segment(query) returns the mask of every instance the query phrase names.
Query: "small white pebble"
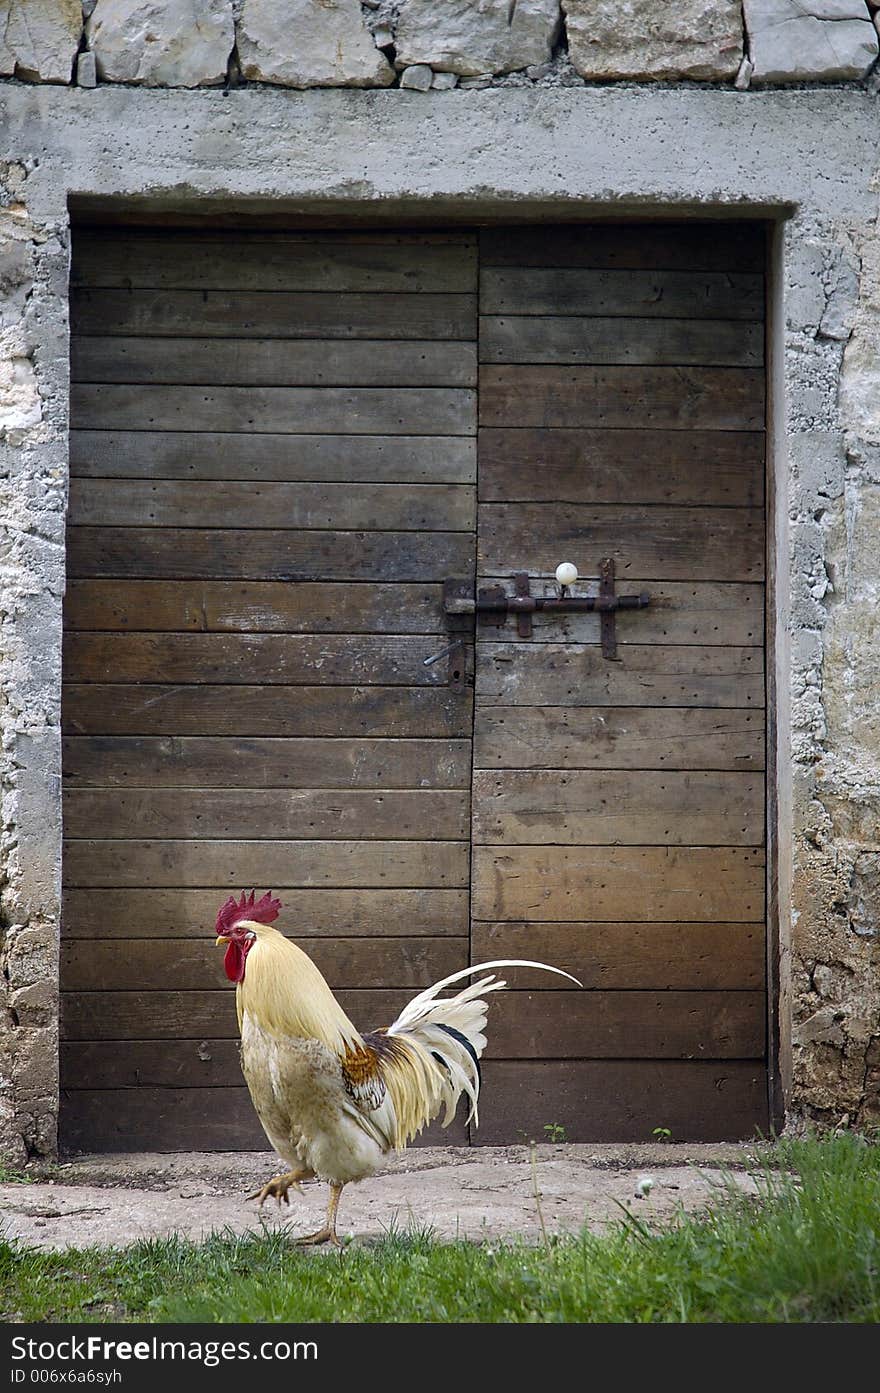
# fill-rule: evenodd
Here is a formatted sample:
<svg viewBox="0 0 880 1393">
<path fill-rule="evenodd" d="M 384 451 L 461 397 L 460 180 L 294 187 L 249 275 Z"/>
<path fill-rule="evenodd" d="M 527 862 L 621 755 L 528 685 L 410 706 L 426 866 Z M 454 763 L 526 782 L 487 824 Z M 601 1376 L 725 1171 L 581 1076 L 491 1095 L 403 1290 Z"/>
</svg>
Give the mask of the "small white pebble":
<svg viewBox="0 0 880 1393">
<path fill-rule="evenodd" d="M 636 1197 L 645 1198 L 649 1195 L 655 1184 L 654 1177 L 644 1174 L 637 1177 L 635 1191 Z"/>
</svg>

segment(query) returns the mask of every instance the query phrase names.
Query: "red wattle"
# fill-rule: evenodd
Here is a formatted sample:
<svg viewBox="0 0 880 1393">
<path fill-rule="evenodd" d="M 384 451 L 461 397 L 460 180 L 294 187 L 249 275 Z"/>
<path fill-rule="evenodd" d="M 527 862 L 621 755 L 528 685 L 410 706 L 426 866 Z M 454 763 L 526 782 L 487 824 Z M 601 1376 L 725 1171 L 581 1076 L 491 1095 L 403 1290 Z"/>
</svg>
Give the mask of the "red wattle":
<svg viewBox="0 0 880 1393">
<path fill-rule="evenodd" d="M 224 966 L 228 979 L 236 984 L 243 981 L 245 974 L 245 965 L 247 953 L 252 944 L 253 940 L 249 939 L 242 944 L 230 938 L 224 960 Z"/>
</svg>

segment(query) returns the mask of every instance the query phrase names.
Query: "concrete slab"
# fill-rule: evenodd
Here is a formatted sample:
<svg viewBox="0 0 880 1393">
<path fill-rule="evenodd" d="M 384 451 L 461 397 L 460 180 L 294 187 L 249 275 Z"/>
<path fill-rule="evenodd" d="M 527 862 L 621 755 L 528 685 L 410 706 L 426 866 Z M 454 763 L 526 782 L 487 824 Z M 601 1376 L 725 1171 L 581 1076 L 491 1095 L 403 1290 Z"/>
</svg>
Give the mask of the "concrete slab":
<svg viewBox="0 0 880 1393">
<path fill-rule="evenodd" d="M 585 1225 L 595 1232 L 621 1218 L 621 1205 L 644 1219 L 660 1221 L 710 1206 L 731 1182 L 753 1191 L 748 1165 L 761 1154 L 761 1148 L 730 1145 L 688 1146 L 674 1145 L 642 1146 L 539 1145 L 532 1154 L 528 1148 L 417 1148 L 390 1162 L 385 1171 L 343 1192 L 338 1229 L 363 1241 L 380 1237 L 394 1227 L 429 1226 L 438 1238 L 483 1241 L 520 1237 L 539 1242 L 543 1223 L 549 1235 L 577 1232 Z M 0 1185 L 0 1234 L 47 1251 L 92 1245 L 115 1246 L 176 1233 L 195 1240 L 224 1229 L 239 1234 L 283 1227 L 294 1237 L 316 1230 L 324 1220 L 327 1186 L 312 1181 L 281 1210 L 271 1201 L 261 1213 L 246 1197 L 280 1168 L 271 1152 L 84 1157 L 57 1167 L 53 1175 L 31 1183 Z M 638 1180 L 648 1174 L 654 1182 L 645 1196 L 638 1194 Z"/>
</svg>

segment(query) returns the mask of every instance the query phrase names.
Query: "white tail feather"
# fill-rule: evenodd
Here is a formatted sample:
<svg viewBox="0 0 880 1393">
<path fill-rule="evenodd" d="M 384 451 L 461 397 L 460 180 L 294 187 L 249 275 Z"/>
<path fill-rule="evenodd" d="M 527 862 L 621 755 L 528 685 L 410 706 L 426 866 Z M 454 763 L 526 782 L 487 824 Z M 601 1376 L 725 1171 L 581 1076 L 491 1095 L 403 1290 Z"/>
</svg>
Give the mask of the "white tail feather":
<svg viewBox="0 0 880 1393">
<path fill-rule="evenodd" d="M 540 962 L 528 960 L 494 960 L 467 967 L 441 980 L 419 994 L 409 1002 L 389 1029 L 388 1034 L 400 1033 L 418 1018 L 419 1009 L 424 1005 L 434 1002 L 437 993 L 452 984 L 468 976 L 491 969 L 513 967 L 528 967 L 551 972 L 566 977 L 580 987 L 584 986 L 579 980 L 563 970 Z M 468 1000 L 481 991 L 491 991 L 503 989 L 507 983 L 488 978 L 483 981 L 472 985 L 443 1004 L 447 1005 Z"/>
<path fill-rule="evenodd" d="M 445 1107 L 444 1126 L 448 1126 L 454 1115 L 458 1099 L 463 1092 L 471 1102 L 468 1120 L 478 1125 L 477 1107 L 480 1088 L 479 1060 L 487 1042 L 483 1031 L 486 1024 L 488 1007 L 482 996 L 506 988 L 506 982 L 490 975 L 468 985 L 451 998 L 436 999 L 438 992 L 464 978 L 490 969 L 512 967 L 529 967 L 562 975 L 581 987 L 582 983 L 565 971 L 540 962 L 528 960 L 497 960 L 467 967 L 437 982 L 411 1000 L 388 1029 L 388 1034 L 410 1040 L 438 1065 L 440 1101 Z"/>
</svg>

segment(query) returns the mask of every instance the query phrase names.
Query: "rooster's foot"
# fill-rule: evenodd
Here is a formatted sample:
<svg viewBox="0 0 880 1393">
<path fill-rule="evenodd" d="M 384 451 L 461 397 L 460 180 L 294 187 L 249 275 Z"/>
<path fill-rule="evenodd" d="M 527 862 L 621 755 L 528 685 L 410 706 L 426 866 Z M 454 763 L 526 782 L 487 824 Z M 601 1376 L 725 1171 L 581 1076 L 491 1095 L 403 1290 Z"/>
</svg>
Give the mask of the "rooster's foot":
<svg viewBox="0 0 880 1393">
<path fill-rule="evenodd" d="M 344 1246 L 338 1236 L 335 1229 L 326 1226 L 313 1234 L 299 1238 L 296 1241 L 299 1246 L 313 1246 L 328 1242 L 335 1246 L 340 1248 Z"/>
<path fill-rule="evenodd" d="M 326 1223 L 324 1227 L 315 1233 L 298 1239 L 297 1244 L 301 1246 L 313 1246 L 328 1242 L 334 1246 L 340 1248 L 344 1246 L 338 1236 L 336 1230 L 336 1219 L 339 1202 L 343 1187 L 342 1183 L 330 1182 L 330 1191 Z"/>
<path fill-rule="evenodd" d="M 297 1169 L 272 1178 L 259 1190 L 248 1196 L 248 1199 L 257 1199 L 259 1209 L 270 1196 L 275 1198 L 280 1209 L 282 1201 L 289 1206 L 288 1190 L 293 1187 L 299 1191 L 299 1182 L 313 1177 L 314 1173 L 307 1169 Z"/>
</svg>

